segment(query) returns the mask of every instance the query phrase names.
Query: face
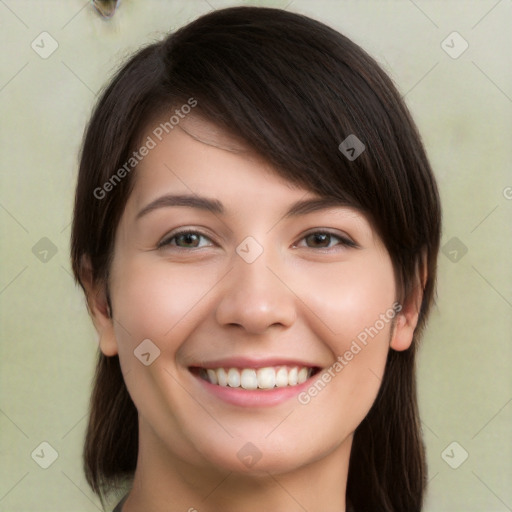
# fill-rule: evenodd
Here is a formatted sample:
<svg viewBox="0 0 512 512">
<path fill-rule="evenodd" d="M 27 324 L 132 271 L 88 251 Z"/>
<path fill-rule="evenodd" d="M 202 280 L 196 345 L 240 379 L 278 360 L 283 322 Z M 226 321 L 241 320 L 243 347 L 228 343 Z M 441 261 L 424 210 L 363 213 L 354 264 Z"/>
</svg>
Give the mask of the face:
<svg viewBox="0 0 512 512">
<path fill-rule="evenodd" d="M 114 321 L 96 312 L 102 352 L 108 355 L 118 354 L 127 388 L 138 410 L 142 439 L 170 461 L 182 461 L 197 467 L 243 472 L 286 472 L 336 454 L 348 453 L 353 431 L 367 414 L 378 392 L 390 344 L 397 350 L 408 348 L 412 335 L 407 315 L 397 307 L 394 275 L 390 256 L 366 217 L 355 209 L 341 205 L 308 203 L 322 198 L 279 177 L 267 163 L 236 140 L 200 118 L 188 116 L 137 165 L 134 186 L 117 229 L 109 286 Z"/>
</svg>

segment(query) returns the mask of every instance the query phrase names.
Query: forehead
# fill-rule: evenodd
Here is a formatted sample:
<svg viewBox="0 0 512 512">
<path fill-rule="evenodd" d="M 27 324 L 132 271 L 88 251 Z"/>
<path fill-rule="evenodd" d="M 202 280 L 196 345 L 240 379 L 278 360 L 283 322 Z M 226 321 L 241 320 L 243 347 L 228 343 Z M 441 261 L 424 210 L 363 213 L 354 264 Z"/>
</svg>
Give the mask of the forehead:
<svg viewBox="0 0 512 512">
<path fill-rule="evenodd" d="M 137 166 L 134 187 L 127 204 L 128 215 L 134 218 L 150 204 L 163 198 L 163 203 L 172 204 L 165 195 L 201 196 L 222 203 L 224 215 L 245 215 L 262 217 L 266 215 L 282 218 L 286 212 L 295 211 L 293 216 L 321 210 L 322 204 L 295 205 L 308 200 L 325 200 L 326 198 L 281 176 L 271 164 L 258 154 L 242 139 L 198 115 L 189 115 L 182 119 L 160 141 L 153 136 L 153 130 L 169 117 L 166 113 L 148 124 L 142 135 L 143 141 L 151 135 L 157 144 Z M 347 219 L 351 218 L 368 232 L 373 231 L 371 222 L 365 213 L 346 203 L 330 198 L 329 212 Z"/>
<path fill-rule="evenodd" d="M 278 226 L 286 227 L 288 223 L 298 221 L 321 227 L 336 227 L 358 233 L 358 239 L 386 254 L 387 250 L 369 214 L 341 200 L 320 195 L 281 176 L 271 164 L 239 138 L 202 119 L 190 116 L 161 139 L 137 165 L 133 177 L 134 183 L 119 224 L 123 233 L 139 232 L 142 226 L 164 225 L 169 222 L 220 222 L 226 232 L 256 230 L 268 232 Z M 142 141 L 146 140 L 161 120 L 157 119 L 142 133 Z M 217 209 L 206 206 L 217 202 Z M 176 205 L 183 208 L 169 208 Z"/>
<path fill-rule="evenodd" d="M 177 126 L 178 129 L 184 132 L 195 140 L 207 145 L 235 153 L 243 153 L 254 156 L 257 156 L 249 147 L 247 143 L 240 137 L 233 133 L 228 132 L 212 122 L 201 116 L 192 114 L 182 119 Z"/>
<path fill-rule="evenodd" d="M 154 134 L 154 130 L 167 116 L 157 118 L 148 124 L 140 139 L 143 143 L 150 136 L 154 142 L 154 147 L 137 165 L 134 179 L 133 200 L 139 202 L 147 200 L 148 196 L 161 192 L 168 186 L 191 194 L 216 190 L 226 194 L 244 189 L 253 196 L 274 193 L 289 193 L 301 196 L 318 197 L 315 193 L 293 183 L 282 176 L 260 155 L 255 152 L 243 139 L 196 115 L 190 115 L 183 119 L 159 140 Z"/>
</svg>

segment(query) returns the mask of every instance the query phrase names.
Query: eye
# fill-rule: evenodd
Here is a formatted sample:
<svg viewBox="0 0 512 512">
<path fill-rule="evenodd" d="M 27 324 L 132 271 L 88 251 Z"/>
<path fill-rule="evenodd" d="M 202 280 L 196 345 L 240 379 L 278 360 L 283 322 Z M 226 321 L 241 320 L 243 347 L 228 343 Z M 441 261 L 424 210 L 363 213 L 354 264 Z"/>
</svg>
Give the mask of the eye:
<svg viewBox="0 0 512 512">
<path fill-rule="evenodd" d="M 193 249 L 197 248 L 204 247 L 199 245 L 199 241 L 202 239 L 210 240 L 211 241 L 209 237 L 198 231 L 190 230 L 185 230 L 174 233 L 165 238 L 158 244 L 158 248 L 169 246 L 173 246 L 184 249 Z"/>
<path fill-rule="evenodd" d="M 199 231 L 191 230 L 183 230 L 178 232 L 172 233 L 158 244 L 157 248 L 172 246 L 182 249 L 196 249 L 213 245 L 213 243 L 200 245 L 201 239 L 211 241 L 209 237 Z M 301 240 L 306 241 L 306 248 L 327 249 L 337 245 L 348 247 L 357 247 L 357 244 L 347 237 L 342 235 L 320 230 L 306 234 Z"/>
<path fill-rule="evenodd" d="M 347 237 L 339 234 L 335 234 L 328 231 L 316 231 L 305 235 L 301 240 L 305 240 L 308 248 L 318 248 L 322 249 L 334 247 L 332 246 L 337 245 L 356 248 L 357 244 Z M 339 243 L 332 244 L 332 242 L 337 240 Z"/>
</svg>

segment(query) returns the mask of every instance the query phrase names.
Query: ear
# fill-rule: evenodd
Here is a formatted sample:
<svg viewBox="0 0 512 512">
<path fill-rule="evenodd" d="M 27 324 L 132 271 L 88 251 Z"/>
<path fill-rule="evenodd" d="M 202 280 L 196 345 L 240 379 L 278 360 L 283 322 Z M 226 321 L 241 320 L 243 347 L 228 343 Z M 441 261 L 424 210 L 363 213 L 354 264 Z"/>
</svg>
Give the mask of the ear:
<svg viewBox="0 0 512 512">
<path fill-rule="evenodd" d="M 421 261 L 417 266 L 416 277 L 416 282 L 413 291 L 402 306 L 401 310 L 397 314 L 395 323 L 389 347 L 397 351 L 402 351 L 408 349 L 412 343 L 414 332 L 418 322 L 423 296 L 423 292 L 427 278 L 427 273 L 425 261 L 425 255 L 422 256 Z"/>
<path fill-rule="evenodd" d="M 118 352 L 117 341 L 115 337 L 114 324 L 108 301 L 107 283 L 103 282 L 94 281 L 92 267 L 89 257 L 84 255 L 81 264 L 80 280 L 84 288 L 89 312 L 99 336 L 99 345 L 102 352 L 105 356 L 115 356 Z"/>
</svg>

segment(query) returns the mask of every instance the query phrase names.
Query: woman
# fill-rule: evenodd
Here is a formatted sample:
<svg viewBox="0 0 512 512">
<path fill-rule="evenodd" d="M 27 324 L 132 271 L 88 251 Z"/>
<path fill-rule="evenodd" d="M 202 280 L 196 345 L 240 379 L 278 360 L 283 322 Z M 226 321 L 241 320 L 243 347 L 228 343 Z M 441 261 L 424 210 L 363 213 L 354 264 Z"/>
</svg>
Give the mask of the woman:
<svg viewBox="0 0 512 512">
<path fill-rule="evenodd" d="M 437 187 L 415 125 L 393 83 L 370 56 L 343 35 L 310 18 L 277 9 L 240 7 L 214 11 L 136 53 L 116 75 L 98 102 L 85 135 L 77 186 L 72 237 L 72 260 L 75 277 L 84 290 L 99 337 L 100 348 L 84 451 L 84 466 L 88 482 L 100 498 L 127 481 L 131 487 L 114 511 L 244 511 L 420 511 L 426 486 L 426 466 L 415 390 L 415 352 L 434 297 L 441 216 Z"/>
</svg>

